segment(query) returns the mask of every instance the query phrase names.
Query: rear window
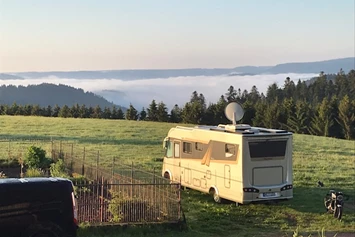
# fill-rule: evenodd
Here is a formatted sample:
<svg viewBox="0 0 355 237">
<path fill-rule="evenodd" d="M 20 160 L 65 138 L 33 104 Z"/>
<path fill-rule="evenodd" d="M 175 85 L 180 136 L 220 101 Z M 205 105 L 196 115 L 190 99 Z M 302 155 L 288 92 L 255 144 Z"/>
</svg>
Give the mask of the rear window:
<svg viewBox="0 0 355 237">
<path fill-rule="evenodd" d="M 285 140 L 283 141 L 257 141 L 249 142 L 249 149 L 251 158 L 256 158 L 275 157 L 283 157 L 285 156 L 287 141 Z"/>
</svg>

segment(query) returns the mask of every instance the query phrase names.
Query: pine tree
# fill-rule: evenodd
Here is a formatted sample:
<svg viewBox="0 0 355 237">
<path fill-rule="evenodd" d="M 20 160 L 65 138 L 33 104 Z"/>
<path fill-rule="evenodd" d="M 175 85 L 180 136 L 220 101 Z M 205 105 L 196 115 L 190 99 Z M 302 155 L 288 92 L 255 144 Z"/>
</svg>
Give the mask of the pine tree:
<svg viewBox="0 0 355 237">
<path fill-rule="evenodd" d="M 118 119 L 117 116 L 117 109 L 115 105 L 112 107 L 111 115 L 110 119 Z"/>
<path fill-rule="evenodd" d="M 324 98 L 321 103 L 321 104 L 317 106 L 317 108 L 316 112 L 312 118 L 310 123 L 309 132 L 314 135 L 325 136 L 329 136 L 329 130 L 331 126 L 333 126 L 334 121 L 332 117 L 330 105 L 329 107 L 329 100 L 326 98 Z"/>
<path fill-rule="evenodd" d="M 171 111 L 170 116 L 170 117 L 169 121 L 173 123 L 180 123 L 182 121 L 181 116 L 181 110 L 177 104 L 175 104 L 175 105 Z"/>
<path fill-rule="evenodd" d="M 53 113 L 52 116 L 55 117 L 59 117 L 59 113 L 61 109 L 57 104 L 56 104 L 53 109 Z"/>
<path fill-rule="evenodd" d="M 255 116 L 256 112 L 255 108 L 252 102 L 248 101 L 246 101 L 242 106 L 244 110 L 244 115 L 241 121 L 240 122 L 244 124 L 252 124 L 252 120 Z"/>
<path fill-rule="evenodd" d="M 47 117 L 51 117 L 53 113 L 52 108 L 50 105 L 48 105 L 45 112 L 45 116 Z"/>
<path fill-rule="evenodd" d="M 143 107 L 140 113 L 139 114 L 139 120 L 146 120 L 146 118 L 147 114 L 144 107 Z"/>
<path fill-rule="evenodd" d="M 191 103 L 185 103 L 185 105 L 182 109 L 181 116 L 183 124 L 184 123 L 190 124 L 191 122 L 191 124 L 196 123 L 196 122 L 193 117 L 192 112 L 192 108 Z"/>
<path fill-rule="evenodd" d="M 208 125 L 218 125 L 217 118 L 216 120 L 217 109 L 217 105 L 213 103 L 210 103 L 206 110 L 205 115 L 204 115 L 202 123 Z"/>
<path fill-rule="evenodd" d="M 249 101 L 253 104 L 257 103 L 256 102 L 260 100 L 260 94 L 256 86 L 254 85 L 251 90 L 251 91 L 248 95 L 247 101 Z"/>
<path fill-rule="evenodd" d="M 66 118 L 70 117 L 70 110 L 68 106 L 67 105 L 63 105 L 58 114 L 58 117 Z"/>
<path fill-rule="evenodd" d="M 162 102 L 161 101 L 158 105 L 157 110 L 157 118 L 159 122 L 167 122 L 168 120 L 168 114 L 166 105 Z"/>
<path fill-rule="evenodd" d="M 283 89 L 284 98 L 290 98 L 295 96 L 296 87 L 294 83 L 290 78 L 291 77 L 287 77 L 284 84 L 284 91 Z"/>
<path fill-rule="evenodd" d="M 228 104 L 228 103 L 223 95 L 222 94 L 216 105 L 215 118 L 215 124 L 226 124 L 230 122 L 226 117 L 224 112 L 226 107 Z"/>
<path fill-rule="evenodd" d="M 41 107 L 37 104 L 33 106 L 31 111 L 31 115 L 34 116 L 42 116 L 42 111 Z"/>
<path fill-rule="evenodd" d="M 77 103 L 70 108 L 71 117 L 76 118 L 80 117 L 80 107 L 78 103 Z"/>
<path fill-rule="evenodd" d="M 124 119 L 125 118 L 125 114 L 124 114 L 122 109 L 120 106 L 117 110 L 117 119 Z"/>
<path fill-rule="evenodd" d="M 277 100 L 280 100 L 282 96 L 281 97 L 282 91 L 280 88 L 279 89 L 276 83 L 271 84 L 269 87 L 268 86 L 266 97 L 268 102 L 271 103 L 272 103 Z"/>
<path fill-rule="evenodd" d="M 295 112 L 288 117 L 287 122 L 287 129 L 293 132 L 301 134 L 304 134 L 308 132 L 308 127 L 309 121 L 308 116 L 309 118 L 309 107 L 307 103 L 304 101 L 300 100 L 296 102 L 295 108 Z"/>
<path fill-rule="evenodd" d="M 109 107 L 105 106 L 103 111 L 102 114 L 102 118 L 105 119 L 110 119 L 112 115 L 111 113 L 111 109 Z"/>
<path fill-rule="evenodd" d="M 11 115 L 16 115 L 18 113 L 18 109 L 19 107 L 15 101 L 9 109 L 8 113 L 6 114 Z"/>
<path fill-rule="evenodd" d="M 342 99 L 339 104 L 339 117 L 338 121 L 342 128 L 343 133 L 345 138 L 346 139 L 350 140 L 353 136 L 354 131 L 354 127 L 353 125 L 355 121 L 355 111 L 354 102 L 350 102 L 349 97 L 348 95 L 345 95 Z"/>
<path fill-rule="evenodd" d="M 182 115 L 182 121 L 186 123 L 199 124 L 202 122 L 206 108 L 205 98 L 202 94 L 198 94 L 197 91 L 193 91 L 190 101 L 191 102 L 186 103 L 183 109 L 182 110 L 181 117 Z"/>
<path fill-rule="evenodd" d="M 94 110 L 93 108 L 92 118 L 102 118 L 103 113 L 101 108 L 98 104 L 97 106 L 95 106 Z"/>
<path fill-rule="evenodd" d="M 280 127 L 280 123 L 281 111 L 278 99 L 271 103 L 267 104 L 267 108 L 264 113 L 265 113 L 264 116 L 263 122 L 264 120 L 264 124 L 267 128 L 271 128 L 276 129 Z"/>
<path fill-rule="evenodd" d="M 137 111 L 131 103 L 130 105 L 126 112 L 125 116 L 126 120 L 137 120 L 138 118 L 138 113 Z"/>
<path fill-rule="evenodd" d="M 147 110 L 147 119 L 150 121 L 158 121 L 158 114 L 157 116 L 158 110 L 157 105 L 155 100 L 152 100 L 151 104 L 150 104 L 148 109 Z"/>
<path fill-rule="evenodd" d="M 231 102 L 236 101 L 237 99 L 237 92 L 232 85 L 228 88 L 227 94 L 226 92 L 225 95 L 226 98 L 228 103 Z"/>
</svg>

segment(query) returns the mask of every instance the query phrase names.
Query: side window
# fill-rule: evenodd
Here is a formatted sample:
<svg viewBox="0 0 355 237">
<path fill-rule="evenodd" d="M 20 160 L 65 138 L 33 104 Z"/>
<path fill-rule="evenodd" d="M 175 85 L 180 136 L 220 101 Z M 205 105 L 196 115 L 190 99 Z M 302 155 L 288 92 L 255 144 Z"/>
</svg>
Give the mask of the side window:
<svg viewBox="0 0 355 237">
<path fill-rule="evenodd" d="M 175 158 L 179 158 L 180 156 L 180 143 L 174 143 L 174 156 Z"/>
<path fill-rule="evenodd" d="M 231 144 L 225 144 L 225 156 L 226 158 L 234 156 L 236 153 L 236 146 Z"/>
<path fill-rule="evenodd" d="M 191 154 L 192 152 L 192 144 L 187 142 L 183 142 L 183 152 L 186 153 Z"/>
<path fill-rule="evenodd" d="M 173 148 L 172 143 L 170 140 L 167 144 L 166 155 L 167 158 L 172 158 L 173 156 Z"/>
<path fill-rule="evenodd" d="M 203 151 L 203 147 L 201 143 L 197 142 L 195 144 L 195 149 L 198 151 Z"/>
<path fill-rule="evenodd" d="M 228 161 L 236 161 L 238 152 L 238 144 L 229 144 L 227 143 L 214 141 L 211 155 L 211 160 Z"/>
</svg>

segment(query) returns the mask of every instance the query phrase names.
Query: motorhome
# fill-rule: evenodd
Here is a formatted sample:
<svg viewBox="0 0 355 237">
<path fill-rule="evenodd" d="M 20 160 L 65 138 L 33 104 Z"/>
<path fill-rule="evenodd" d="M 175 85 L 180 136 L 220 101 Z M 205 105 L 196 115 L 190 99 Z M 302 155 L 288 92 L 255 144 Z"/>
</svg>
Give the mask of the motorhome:
<svg viewBox="0 0 355 237">
<path fill-rule="evenodd" d="M 171 128 L 167 136 L 164 140 L 165 155 L 163 161 L 162 176 L 174 182 L 179 182 L 182 186 L 212 194 L 215 201 L 220 202 L 225 199 L 241 204 L 263 201 L 291 199 L 293 195 L 292 148 L 292 133 L 284 130 L 256 127 L 244 124 L 236 124 L 236 121 L 241 119 L 244 113 L 240 105 L 236 103 L 230 103 L 225 110 L 226 116 L 234 123 L 225 125 L 188 127 L 178 126 Z"/>
</svg>

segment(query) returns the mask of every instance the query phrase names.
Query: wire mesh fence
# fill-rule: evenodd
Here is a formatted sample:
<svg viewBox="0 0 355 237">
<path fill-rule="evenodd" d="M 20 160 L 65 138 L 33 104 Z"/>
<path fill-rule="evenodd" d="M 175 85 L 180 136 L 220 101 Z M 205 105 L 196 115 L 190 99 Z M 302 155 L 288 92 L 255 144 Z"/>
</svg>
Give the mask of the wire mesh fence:
<svg viewBox="0 0 355 237">
<path fill-rule="evenodd" d="M 95 151 L 87 149 L 86 147 L 76 143 L 61 141 L 0 141 L 0 159 L 3 165 L 0 165 L 0 171 L 6 172 L 6 166 L 10 168 L 9 164 L 17 164 L 12 167 L 17 173 L 22 172 L 22 168 L 21 164 L 29 147 L 33 145 L 41 147 L 52 160 L 56 161 L 62 159 L 67 169 L 68 174 L 73 177 L 78 203 L 78 221 L 90 223 L 92 225 L 122 224 L 167 223 L 176 223 L 180 221 L 181 217 L 180 192 L 180 184 L 172 183 L 161 176 L 158 170 L 147 171 L 136 167 L 133 162 L 129 164 L 122 162 L 116 157 L 108 158 L 101 155 L 99 150 Z"/>
<path fill-rule="evenodd" d="M 93 225 L 112 224 L 128 224 L 132 223 L 136 224 L 157 223 L 177 223 L 180 219 L 180 204 L 178 199 L 165 194 L 175 192 L 176 196 L 179 188 L 177 185 L 163 184 L 158 189 L 156 184 L 116 183 L 115 181 L 102 179 L 101 181 L 93 181 L 75 182 L 78 205 L 78 218 L 79 222 L 87 222 Z"/>
</svg>

